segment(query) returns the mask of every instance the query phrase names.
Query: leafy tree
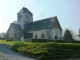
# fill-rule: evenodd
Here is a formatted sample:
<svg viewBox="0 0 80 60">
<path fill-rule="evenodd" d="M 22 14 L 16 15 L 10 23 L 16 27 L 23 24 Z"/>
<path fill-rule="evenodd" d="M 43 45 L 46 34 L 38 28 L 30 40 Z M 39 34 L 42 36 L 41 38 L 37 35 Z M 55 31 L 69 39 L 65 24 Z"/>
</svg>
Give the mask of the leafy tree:
<svg viewBox="0 0 80 60">
<path fill-rule="evenodd" d="M 71 32 L 67 29 L 66 30 L 63 37 L 64 40 L 69 40 L 67 41 L 73 40 Z"/>
<path fill-rule="evenodd" d="M 69 30 L 71 34 L 73 39 L 75 39 L 76 32 L 72 29 L 71 28 L 66 28 L 64 29 L 63 29 L 62 33 L 63 31 L 62 35 L 63 37 L 66 30 L 67 29 Z"/>
<path fill-rule="evenodd" d="M 6 38 L 7 37 L 7 33 L 5 32 L 1 32 L 0 34 L 0 38 Z"/>
<path fill-rule="evenodd" d="M 80 37 L 80 30 L 79 28 L 78 36 Z"/>
</svg>

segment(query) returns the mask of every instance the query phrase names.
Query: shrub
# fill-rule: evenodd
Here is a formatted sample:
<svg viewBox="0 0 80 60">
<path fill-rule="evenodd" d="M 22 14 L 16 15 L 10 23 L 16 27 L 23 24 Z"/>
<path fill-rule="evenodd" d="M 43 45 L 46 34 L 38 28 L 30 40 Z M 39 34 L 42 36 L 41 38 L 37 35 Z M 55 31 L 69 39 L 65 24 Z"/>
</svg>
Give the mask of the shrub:
<svg viewBox="0 0 80 60">
<path fill-rule="evenodd" d="M 44 39 L 32 39 L 28 38 L 24 40 L 26 41 L 24 42 L 43 42 L 43 43 L 47 42 L 51 42 L 62 43 L 80 43 L 80 41 L 72 40 L 66 40 L 68 39 L 64 40 L 56 40 Z"/>
<path fill-rule="evenodd" d="M 12 48 L 16 51 L 24 54 L 29 55 L 33 57 L 37 57 L 38 59 L 45 60 L 58 59 L 59 57 L 59 59 L 63 58 L 61 59 L 68 58 L 80 58 L 79 55 L 80 57 L 80 44 L 66 43 L 58 43 L 54 42 L 40 43 L 39 44 L 38 42 L 29 44 L 23 43 L 16 43 L 15 46 L 14 44 Z"/>
</svg>

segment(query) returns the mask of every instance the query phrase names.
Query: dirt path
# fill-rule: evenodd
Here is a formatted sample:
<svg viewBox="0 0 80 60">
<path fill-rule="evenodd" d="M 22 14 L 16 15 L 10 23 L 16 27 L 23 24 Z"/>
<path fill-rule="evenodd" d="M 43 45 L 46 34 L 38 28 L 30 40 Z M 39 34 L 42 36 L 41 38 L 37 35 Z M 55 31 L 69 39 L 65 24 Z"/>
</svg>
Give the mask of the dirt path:
<svg viewBox="0 0 80 60">
<path fill-rule="evenodd" d="M 37 59 L 36 59 L 24 56 L 11 50 L 9 47 L 9 45 L 3 44 L 1 44 L 0 47 L 0 60 L 39 60 Z"/>
</svg>

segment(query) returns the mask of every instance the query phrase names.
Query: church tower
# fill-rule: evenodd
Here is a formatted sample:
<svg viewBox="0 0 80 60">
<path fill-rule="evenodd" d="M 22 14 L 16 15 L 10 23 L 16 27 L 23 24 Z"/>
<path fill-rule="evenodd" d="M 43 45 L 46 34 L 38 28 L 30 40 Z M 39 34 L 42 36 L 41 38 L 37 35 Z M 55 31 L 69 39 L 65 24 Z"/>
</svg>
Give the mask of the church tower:
<svg viewBox="0 0 80 60">
<path fill-rule="evenodd" d="M 25 25 L 31 22 L 33 22 L 33 15 L 27 8 L 23 7 L 17 14 L 17 23 L 20 25 L 23 30 L 24 30 Z"/>
</svg>

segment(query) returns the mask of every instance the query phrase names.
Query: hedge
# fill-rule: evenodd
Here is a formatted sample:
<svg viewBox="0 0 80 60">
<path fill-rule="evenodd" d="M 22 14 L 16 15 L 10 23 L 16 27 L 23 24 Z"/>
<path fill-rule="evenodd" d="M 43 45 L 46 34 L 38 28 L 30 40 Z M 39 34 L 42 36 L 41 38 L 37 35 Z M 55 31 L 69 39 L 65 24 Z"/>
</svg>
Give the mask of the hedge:
<svg viewBox="0 0 80 60">
<path fill-rule="evenodd" d="M 74 58 L 80 58 L 80 44 L 70 43 L 60 43 L 50 42 L 44 43 L 40 43 L 36 42 L 38 43 L 25 44 L 27 43 L 18 43 L 14 45 L 13 45 L 12 49 L 17 52 L 19 52 L 23 54 L 27 55 L 38 58 L 38 59 L 45 60 L 57 59 L 61 59 Z"/>
<path fill-rule="evenodd" d="M 73 40 L 67 41 L 69 40 L 56 40 L 44 39 L 25 39 L 25 42 L 51 42 L 64 43 L 80 43 L 80 41 Z"/>
</svg>

